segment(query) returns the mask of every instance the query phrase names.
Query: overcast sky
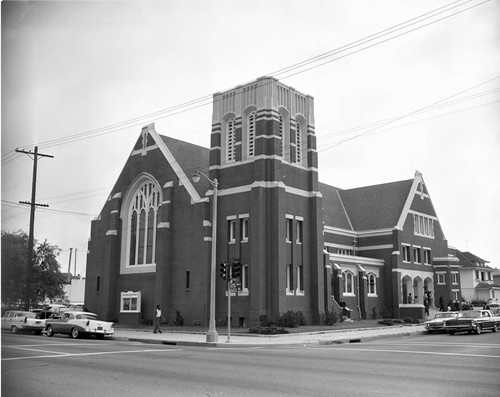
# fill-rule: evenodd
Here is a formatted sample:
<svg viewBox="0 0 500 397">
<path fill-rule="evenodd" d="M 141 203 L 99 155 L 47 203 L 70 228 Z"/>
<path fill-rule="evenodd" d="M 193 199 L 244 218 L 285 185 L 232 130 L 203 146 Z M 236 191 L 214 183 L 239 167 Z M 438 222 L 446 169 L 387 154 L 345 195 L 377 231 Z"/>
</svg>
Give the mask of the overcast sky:
<svg viewBox="0 0 500 397">
<path fill-rule="evenodd" d="M 2 2 L 2 185 L 2 230 L 29 230 L 29 207 L 16 204 L 21 200 L 30 201 L 33 163 L 29 156 L 14 153 L 15 148 L 30 150 L 37 144 L 41 153 L 55 156 L 38 160 L 37 201 L 51 206 L 36 211 L 35 238 L 39 241 L 47 240 L 63 249 L 59 259 L 63 271 L 67 271 L 70 248 L 77 248 L 77 273 L 85 274 L 86 252 L 91 220 L 99 214 L 141 131 L 141 126 L 155 121 L 157 132 L 209 148 L 211 127 L 211 95 L 268 74 L 314 98 L 320 181 L 342 188 L 359 187 L 414 178 L 415 170 L 421 171 L 449 245 L 473 253 L 500 269 L 499 233 L 500 215 L 500 107 L 500 9 L 498 1 L 468 0 L 379 0 L 375 1 L 307 0 L 240 1 L 234 0 L 165 0 L 161 1 Z M 203 100 L 189 106 L 174 107 L 199 98 Z"/>
</svg>

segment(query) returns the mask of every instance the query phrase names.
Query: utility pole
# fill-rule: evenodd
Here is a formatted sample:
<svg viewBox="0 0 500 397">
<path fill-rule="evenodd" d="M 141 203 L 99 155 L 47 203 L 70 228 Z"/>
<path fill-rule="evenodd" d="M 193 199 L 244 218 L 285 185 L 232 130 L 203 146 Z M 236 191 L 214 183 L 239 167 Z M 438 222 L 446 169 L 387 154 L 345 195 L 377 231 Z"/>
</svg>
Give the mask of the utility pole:
<svg viewBox="0 0 500 397">
<path fill-rule="evenodd" d="M 75 254 L 74 269 L 74 275 L 76 278 L 77 272 L 76 274 L 77 258 L 77 248 L 75 248 Z"/>
<path fill-rule="evenodd" d="M 47 157 L 52 158 L 55 156 L 38 153 L 38 146 L 34 146 L 34 152 L 24 150 L 16 149 L 16 152 L 33 155 L 33 161 L 34 159 L 33 168 L 31 202 L 21 201 L 19 203 L 30 205 L 31 209 L 30 214 L 29 239 L 28 244 L 28 254 L 26 272 L 26 287 L 25 310 L 29 310 L 30 306 L 31 290 L 31 282 L 33 266 L 34 228 L 35 210 L 37 206 L 48 207 L 48 204 L 36 204 L 36 191 L 37 167 L 38 157 Z"/>
<path fill-rule="evenodd" d="M 69 260 L 68 267 L 68 274 L 71 274 L 71 266 L 72 252 L 73 248 L 70 248 Z"/>
</svg>

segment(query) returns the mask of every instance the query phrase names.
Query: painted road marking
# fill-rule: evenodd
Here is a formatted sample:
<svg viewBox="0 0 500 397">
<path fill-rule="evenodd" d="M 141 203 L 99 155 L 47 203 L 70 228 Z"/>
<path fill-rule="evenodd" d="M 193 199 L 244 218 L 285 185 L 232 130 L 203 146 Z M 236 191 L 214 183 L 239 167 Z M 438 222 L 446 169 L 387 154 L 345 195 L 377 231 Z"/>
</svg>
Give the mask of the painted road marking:
<svg viewBox="0 0 500 397">
<path fill-rule="evenodd" d="M 2 361 L 6 361 L 23 360 L 30 359 L 51 358 L 72 357 L 87 356 L 100 355 L 123 354 L 139 353 L 156 352 L 171 352 L 180 351 L 184 349 L 148 349 L 146 350 L 134 350 L 126 351 L 104 352 L 78 353 L 66 353 L 48 352 L 53 354 L 51 355 L 35 356 L 25 357 L 3 358 L 2 357 Z"/>
<path fill-rule="evenodd" d="M 458 353 L 436 352 L 428 352 L 405 350 L 398 350 L 376 349 L 370 349 L 358 348 L 350 347 L 352 348 L 335 347 L 335 350 L 347 350 L 352 352 L 356 351 L 375 352 L 395 353 L 414 354 L 433 355 L 456 356 L 472 357 L 495 358 L 500 358 L 500 355 L 470 354 L 472 353 Z"/>
</svg>

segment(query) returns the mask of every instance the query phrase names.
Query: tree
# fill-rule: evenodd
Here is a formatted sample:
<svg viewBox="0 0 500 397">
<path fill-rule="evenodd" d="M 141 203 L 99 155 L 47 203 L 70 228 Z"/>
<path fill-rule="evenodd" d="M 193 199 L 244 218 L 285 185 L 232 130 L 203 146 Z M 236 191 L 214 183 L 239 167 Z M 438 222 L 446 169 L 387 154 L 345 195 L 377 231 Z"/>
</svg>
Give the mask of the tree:
<svg viewBox="0 0 500 397">
<path fill-rule="evenodd" d="M 2 230 L 2 302 L 8 305 L 13 305 L 17 306 L 26 301 L 26 271 L 28 260 L 28 236 L 22 231 L 11 233 Z M 47 299 L 52 300 L 64 296 L 64 291 L 63 286 L 67 281 L 65 275 L 61 273 L 57 259 L 56 259 L 61 250 L 55 245 L 49 244 L 46 240 L 41 244 L 35 243 L 35 250 L 32 254 L 34 259 L 32 273 L 30 295 L 30 301 L 35 302 L 42 302 Z"/>
<path fill-rule="evenodd" d="M 9 306 L 18 306 L 25 300 L 25 279 L 27 259 L 28 243 L 28 235 L 20 230 L 11 234 L 2 230 L 1 235 L 1 270 L 2 274 L 1 281 L 1 298 L 3 303 Z"/>
</svg>

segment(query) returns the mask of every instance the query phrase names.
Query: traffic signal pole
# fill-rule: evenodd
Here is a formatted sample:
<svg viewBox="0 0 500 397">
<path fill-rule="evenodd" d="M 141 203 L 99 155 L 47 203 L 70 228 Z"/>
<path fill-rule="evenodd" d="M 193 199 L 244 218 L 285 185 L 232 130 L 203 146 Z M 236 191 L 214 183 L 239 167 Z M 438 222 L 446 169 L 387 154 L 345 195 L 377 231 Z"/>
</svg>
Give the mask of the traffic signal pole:
<svg viewBox="0 0 500 397">
<path fill-rule="evenodd" d="M 233 260 L 227 260 L 226 262 L 220 263 L 220 277 L 226 281 L 227 301 L 228 312 L 227 317 L 227 343 L 231 342 L 230 341 L 231 335 L 231 294 L 233 290 L 237 291 L 240 287 L 241 278 L 242 266 L 238 258 Z"/>
<path fill-rule="evenodd" d="M 231 280 L 232 266 L 231 264 L 228 268 L 228 273 L 227 284 L 228 304 L 228 311 L 227 330 L 227 343 L 230 343 L 231 331 Z"/>
</svg>

